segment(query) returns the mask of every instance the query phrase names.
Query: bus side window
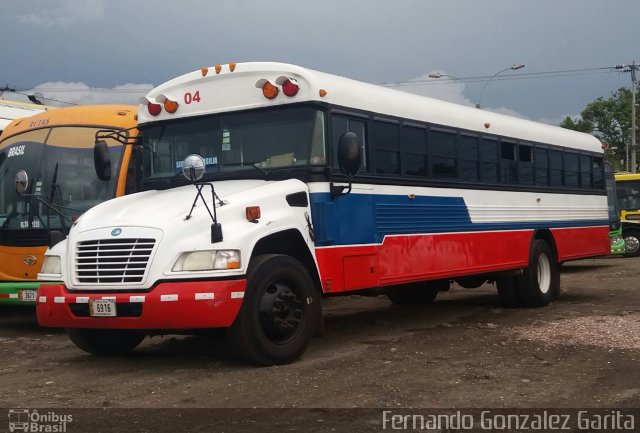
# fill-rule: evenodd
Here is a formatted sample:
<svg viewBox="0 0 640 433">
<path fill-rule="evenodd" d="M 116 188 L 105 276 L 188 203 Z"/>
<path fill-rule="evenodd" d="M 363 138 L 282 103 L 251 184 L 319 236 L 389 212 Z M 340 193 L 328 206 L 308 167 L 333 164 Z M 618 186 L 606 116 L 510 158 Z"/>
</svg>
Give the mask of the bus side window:
<svg viewBox="0 0 640 433">
<path fill-rule="evenodd" d="M 339 167 L 337 159 L 337 147 L 340 137 L 347 132 L 353 132 L 357 135 L 360 142 L 362 159 L 359 171 L 367 172 L 367 167 L 366 124 L 364 121 L 355 119 L 345 116 L 333 114 L 332 117 L 331 133 L 332 143 L 332 168 L 339 171 Z"/>
<path fill-rule="evenodd" d="M 600 189 L 604 187 L 604 176 L 603 159 L 599 157 L 593 157 L 593 184 L 594 188 Z"/>
</svg>

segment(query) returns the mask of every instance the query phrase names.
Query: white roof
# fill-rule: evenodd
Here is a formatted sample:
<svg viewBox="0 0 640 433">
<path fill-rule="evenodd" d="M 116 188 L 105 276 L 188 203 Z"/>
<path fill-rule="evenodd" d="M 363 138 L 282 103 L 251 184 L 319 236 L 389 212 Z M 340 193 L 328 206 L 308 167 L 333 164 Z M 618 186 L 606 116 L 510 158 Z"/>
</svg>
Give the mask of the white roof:
<svg viewBox="0 0 640 433">
<path fill-rule="evenodd" d="M 151 102 L 161 102 L 167 97 L 181 104 L 174 115 L 163 112 L 158 116 L 151 116 L 144 106 L 139 111 L 140 124 L 158 120 L 270 106 L 305 101 L 316 101 L 403 118 L 496 135 L 512 137 L 523 140 L 553 144 L 602 153 L 601 141 L 591 135 L 553 126 L 422 96 L 283 63 L 254 62 L 233 64 L 233 72 L 230 65 L 222 65 L 219 74 L 210 66 L 205 74 L 204 68 L 173 79 L 153 89 L 145 98 Z M 273 101 L 264 98 L 256 83 L 264 78 L 274 82 L 283 75 L 298 80 L 301 89 L 295 97 L 287 97 L 281 92 Z M 186 103 L 185 93 L 193 95 L 197 92 L 201 102 Z M 321 96 L 320 89 L 326 91 L 326 96 Z"/>
<path fill-rule="evenodd" d="M 47 107 L 40 105 L 16 102 L 17 101 L 0 100 L 0 130 L 2 130 L 13 120 L 19 118 L 27 117 L 46 111 Z"/>
</svg>

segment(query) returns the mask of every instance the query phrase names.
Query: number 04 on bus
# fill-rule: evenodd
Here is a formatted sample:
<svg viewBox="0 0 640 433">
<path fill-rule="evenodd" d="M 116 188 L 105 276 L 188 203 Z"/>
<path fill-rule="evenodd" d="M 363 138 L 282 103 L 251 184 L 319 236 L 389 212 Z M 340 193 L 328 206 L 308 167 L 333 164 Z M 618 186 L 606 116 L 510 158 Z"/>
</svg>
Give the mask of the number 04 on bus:
<svg viewBox="0 0 640 433">
<path fill-rule="evenodd" d="M 454 280 L 465 288 L 493 282 L 503 302 L 512 306 L 537 307 L 546 305 L 560 293 L 559 262 L 609 254 L 609 230 L 602 147 L 597 139 L 589 135 L 397 91 L 291 65 L 274 63 L 231 63 L 191 72 L 157 87 L 145 97 L 139 109 L 140 157 L 138 167 L 143 191 L 96 205 L 75 222 L 66 240 L 48 250 L 41 279 L 54 282 L 39 287 L 37 318 L 43 326 L 64 327 L 77 347 L 94 354 L 107 355 L 131 351 L 148 335 L 226 327 L 232 348 L 247 361 L 265 365 L 288 363 L 300 357 L 313 336 L 322 332 L 322 294 L 385 293 L 392 303 L 429 303 Z M 107 145 L 96 140 L 96 169 L 109 159 Z"/>
</svg>

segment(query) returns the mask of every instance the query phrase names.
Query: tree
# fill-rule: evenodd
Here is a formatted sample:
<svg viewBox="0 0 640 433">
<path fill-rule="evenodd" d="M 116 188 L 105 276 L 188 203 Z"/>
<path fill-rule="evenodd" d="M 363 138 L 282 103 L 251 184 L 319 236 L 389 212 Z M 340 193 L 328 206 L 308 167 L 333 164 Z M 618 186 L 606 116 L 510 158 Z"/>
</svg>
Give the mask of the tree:
<svg viewBox="0 0 640 433">
<path fill-rule="evenodd" d="M 600 97 L 591 103 L 582 111 L 580 119 L 572 119 L 568 116 L 560 125 L 561 127 L 594 134 L 607 144 L 606 155 L 616 170 L 625 169 L 626 153 L 626 147 L 630 140 L 631 112 L 631 90 L 626 88 L 620 88 L 607 99 Z"/>
</svg>

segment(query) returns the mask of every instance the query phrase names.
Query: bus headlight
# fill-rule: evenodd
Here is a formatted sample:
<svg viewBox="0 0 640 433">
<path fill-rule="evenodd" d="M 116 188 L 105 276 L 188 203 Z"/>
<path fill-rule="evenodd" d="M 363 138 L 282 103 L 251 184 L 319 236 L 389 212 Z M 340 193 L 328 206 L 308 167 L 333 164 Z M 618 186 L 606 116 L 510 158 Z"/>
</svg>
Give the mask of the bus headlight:
<svg viewBox="0 0 640 433">
<path fill-rule="evenodd" d="M 207 250 L 182 253 L 178 258 L 172 268 L 172 272 L 189 271 L 225 270 L 232 269 L 239 269 L 241 266 L 239 250 Z"/>
<path fill-rule="evenodd" d="M 48 255 L 44 259 L 43 265 L 38 277 L 43 274 L 44 278 L 42 279 L 48 279 L 52 277 L 62 277 L 62 271 L 61 260 L 60 256 Z"/>
</svg>

